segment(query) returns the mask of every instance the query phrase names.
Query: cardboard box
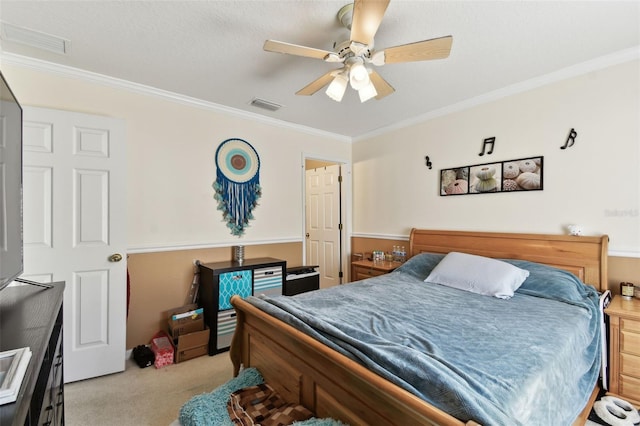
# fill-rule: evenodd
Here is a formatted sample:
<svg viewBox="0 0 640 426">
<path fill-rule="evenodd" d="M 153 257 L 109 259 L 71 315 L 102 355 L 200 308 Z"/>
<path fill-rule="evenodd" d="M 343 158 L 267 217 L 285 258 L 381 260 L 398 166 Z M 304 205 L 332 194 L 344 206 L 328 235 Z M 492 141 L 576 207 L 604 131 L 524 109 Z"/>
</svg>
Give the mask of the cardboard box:
<svg viewBox="0 0 640 426">
<path fill-rule="evenodd" d="M 176 364 L 208 353 L 208 347 L 210 331 L 204 324 L 203 312 L 202 308 L 198 308 L 196 304 L 191 304 L 169 310 L 167 313 L 169 334 L 173 340 L 173 344 Z"/>
<path fill-rule="evenodd" d="M 178 363 L 204 355 L 208 353 L 208 347 L 210 332 L 209 328 L 207 327 L 203 330 L 181 335 L 174 341 L 175 349 L 175 362 Z"/>
<path fill-rule="evenodd" d="M 194 303 L 190 305 L 187 305 L 167 311 L 169 333 L 174 340 L 178 338 L 181 335 L 205 330 L 202 308 L 198 308 Z"/>
</svg>

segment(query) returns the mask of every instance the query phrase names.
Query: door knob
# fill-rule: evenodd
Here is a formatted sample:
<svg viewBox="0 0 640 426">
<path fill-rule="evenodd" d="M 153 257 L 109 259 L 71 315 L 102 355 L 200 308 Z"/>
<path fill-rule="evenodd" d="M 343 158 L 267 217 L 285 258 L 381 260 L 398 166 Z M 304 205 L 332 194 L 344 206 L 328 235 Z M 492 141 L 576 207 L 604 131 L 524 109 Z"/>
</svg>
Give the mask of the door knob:
<svg viewBox="0 0 640 426">
<path fill-rule="evenodd" d="M 122 255 L 118 253 L 116 253 L 109 256 L 108 260 L 111 262 L 120 262 L 122 259 Z"/>
<path fill-rule="evenodd" d="M 310 234 L 308 233 L 305 234 L 306 238 L 309 238 Z"/>
</svg>

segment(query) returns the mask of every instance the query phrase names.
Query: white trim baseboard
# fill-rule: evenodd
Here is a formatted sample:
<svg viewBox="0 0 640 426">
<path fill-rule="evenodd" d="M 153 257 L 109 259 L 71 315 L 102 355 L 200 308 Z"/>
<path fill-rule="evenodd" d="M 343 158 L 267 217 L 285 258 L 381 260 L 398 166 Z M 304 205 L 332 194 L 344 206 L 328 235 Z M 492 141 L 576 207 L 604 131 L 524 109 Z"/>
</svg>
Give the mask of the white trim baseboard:
<svg viewBox="0 0 640 426">
<path fill-rule="evenodd" d="M 295 236 L 276 239 L 245 241 L 228 241 L 212 243 L 191 243 L 167 245 L 154 245 L 129 247 L 126 252 L 129 254 L 136 254 L 162 252 L 200 249 L 221 248 L 231 247 L 235 245 L 245 245 L 243 246 L 278 244 L 303 242 L 302 236 Z"/>
<path fill-rule="evenodd" d="M 393 240 L 398 240 L 409 241 L 409 236 L 407 235 L 380 234 L 367 233 L 352 233 L 349 237 L 364 238 L 369 238 Z"/>
<path fill-rule="evenodd" d="M 618 250 L 609 250 L 608 252 L 608 256 L 613 257 L 619 257 L 636 258 L 640 258 L 640 251 Z"/>
</svg>

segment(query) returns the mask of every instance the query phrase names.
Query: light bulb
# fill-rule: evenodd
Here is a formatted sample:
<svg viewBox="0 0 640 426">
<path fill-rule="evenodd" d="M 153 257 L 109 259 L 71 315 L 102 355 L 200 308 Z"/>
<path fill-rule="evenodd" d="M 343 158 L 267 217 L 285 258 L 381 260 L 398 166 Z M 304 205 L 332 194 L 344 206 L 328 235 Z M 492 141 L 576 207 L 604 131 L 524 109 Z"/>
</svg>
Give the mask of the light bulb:
<svg viewBox="0 0 640 426">
<path fill-rule="evenodd" d="M 340 102 L 342 99 L 346 90 L 347 84 L 347 77 L 343 74 L 339 74 L 335 76 L 335 77 L 328 87 L 326 93 L 329 97 L 335 101 Z"/>
<path fill-rule="evenodd" d="M 361 103 L 365 102 L 370 99 L 376 96 L 377 96 L 377 92 L 372 82 L 368 82 L 370 83 L 366 85 L 360 89 L 358 91 Z"/>
<path fill-rule="evenodd" d="M 370 83 L 370 80 L 368 71 L 362 63 L 356 63 L 350 67 L 350 72 L 349 74 L 351 87 L 355 90 L 359 90 L 363 87 Z"/>
</svg>

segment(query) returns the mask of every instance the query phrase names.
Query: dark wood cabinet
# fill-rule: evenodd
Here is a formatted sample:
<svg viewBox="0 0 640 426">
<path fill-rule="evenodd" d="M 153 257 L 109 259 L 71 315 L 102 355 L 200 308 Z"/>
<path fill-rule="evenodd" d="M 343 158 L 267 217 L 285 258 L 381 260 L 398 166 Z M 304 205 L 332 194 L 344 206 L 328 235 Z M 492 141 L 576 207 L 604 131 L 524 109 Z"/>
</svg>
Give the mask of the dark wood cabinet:
<svg viewBox="0 0 640 426">
<path fill-rule="evenodd" d="M 247 259 L 241 264 L 236 261 L 230 261 L 200 264 L 199 304 L 203 308 L 205 324 L 209 327 L 210 333 L 208 353 L 212 355 L 228 350 L 235 330 L 236 318 L 235 311 L 229 301 L 232 295 L 239 295 L 243 297 L 262 294 L 271 295 L 283 294 L 286 266 L 286 261 L 273 258 L 257 258 L 253 259 Z"/>
<path fill-rule="evenodd" d="M 52 289 L 30 285 L 10 286 L 0 291 L 0 352 L 25 347 L 31 348 L 32 355 L 15 402 L 0 406 L 0 425 L 5 426 L 39 425 L 44 426 L 64 425 L 63 329 L 63 302 L 64 282 L 53 283 Z"/>
</svg>

